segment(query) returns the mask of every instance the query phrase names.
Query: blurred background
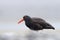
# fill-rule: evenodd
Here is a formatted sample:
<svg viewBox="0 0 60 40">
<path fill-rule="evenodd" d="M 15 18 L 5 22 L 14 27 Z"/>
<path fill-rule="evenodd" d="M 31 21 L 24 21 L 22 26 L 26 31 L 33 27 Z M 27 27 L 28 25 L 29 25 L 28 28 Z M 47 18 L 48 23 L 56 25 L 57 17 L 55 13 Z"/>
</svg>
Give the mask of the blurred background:
<svg viewBox="0 0 60 40">
<path fill-rule="evenodd" d="M 29 40 L 60 40 L 60 35 L 59 37 L 60 29 L 60 0 L 0 0 L 0 33 L 1 37 L 0 35 L 0 40 L 26 40 L 24 39 Z M 22 24 L 17 24 L 17 23 L 24 15 L 28 15 L 32 17 L 37 17 L 42 18 L 55 27 L 57 29 L 55 31 L 51 30 L 46 30 L 40 31 L 38 32 L 32 31 L 28 28 L 25 26 L 24 22 L 20 23 Z M 7 39 L 7 37 L 8 37 L 8 38 Z M 13 39 L 13 37 L 14 37 L 14 38 Z M 15 39 L 16 38 L 18 39 Z"/>
</svg>

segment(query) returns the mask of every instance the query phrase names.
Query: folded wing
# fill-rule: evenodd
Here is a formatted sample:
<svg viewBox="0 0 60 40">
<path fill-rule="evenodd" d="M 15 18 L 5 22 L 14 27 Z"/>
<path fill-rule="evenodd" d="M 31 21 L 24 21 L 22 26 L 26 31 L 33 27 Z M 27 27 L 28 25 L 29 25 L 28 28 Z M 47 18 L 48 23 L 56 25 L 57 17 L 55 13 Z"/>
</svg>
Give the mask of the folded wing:
<svg viewBox="0 0 60 40">
<path fill-rule="evenodd" d="M 32 21 L 37 24 L 41 26 L 38 27 L 42 26 L 44 30 L 45 29 L 55 29 L 52 25 L 48 23 L 44 20 L 40 18 L 32 18 Z"/>
</svg>

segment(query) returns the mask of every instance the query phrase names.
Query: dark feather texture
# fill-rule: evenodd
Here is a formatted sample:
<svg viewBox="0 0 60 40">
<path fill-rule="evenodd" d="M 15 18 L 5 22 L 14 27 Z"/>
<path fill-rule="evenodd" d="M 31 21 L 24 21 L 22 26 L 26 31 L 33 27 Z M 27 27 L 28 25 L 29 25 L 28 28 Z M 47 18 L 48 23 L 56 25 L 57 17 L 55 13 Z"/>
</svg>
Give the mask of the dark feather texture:
<svg viewBox="0 0 60 40">
<path fill-rule="evenodd" d="M 38 30 L 49 29 L 55 29 L 55 28 L 44 20 L 40 18 L 32 18 L 28 16 L 24 16 L 23 18 L 25 21 L 26 26 L 32 30 Z"/>
</svg>

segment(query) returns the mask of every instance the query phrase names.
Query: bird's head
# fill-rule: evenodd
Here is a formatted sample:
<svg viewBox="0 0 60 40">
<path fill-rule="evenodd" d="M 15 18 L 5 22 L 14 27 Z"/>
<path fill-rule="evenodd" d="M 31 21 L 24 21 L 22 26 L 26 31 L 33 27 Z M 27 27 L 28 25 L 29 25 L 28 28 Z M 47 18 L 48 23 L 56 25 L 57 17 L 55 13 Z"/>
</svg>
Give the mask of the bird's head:
<svg viewBox="0 0 60 40">
<path fill-rule="evenodd" d="M 28 16 L 27 15 L 23 16 L 23 17 L 18 23 L 18 24 L 24 21 L 30 21 L 32 19 Z"/>
</svg>

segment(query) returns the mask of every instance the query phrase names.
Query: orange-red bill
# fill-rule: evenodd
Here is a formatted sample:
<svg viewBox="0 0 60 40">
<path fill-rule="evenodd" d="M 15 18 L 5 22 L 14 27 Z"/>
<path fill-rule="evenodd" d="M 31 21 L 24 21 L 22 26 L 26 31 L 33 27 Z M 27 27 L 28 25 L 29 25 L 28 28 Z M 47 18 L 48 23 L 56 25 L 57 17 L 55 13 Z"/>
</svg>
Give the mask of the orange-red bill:
<svg viewBox="0 0 60 40">
<path fill-rule="evenodd" d="M 24 21 L 22 18 L 18 23 L 18 24 Z"/>
</svg>

